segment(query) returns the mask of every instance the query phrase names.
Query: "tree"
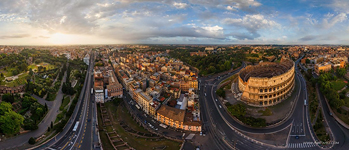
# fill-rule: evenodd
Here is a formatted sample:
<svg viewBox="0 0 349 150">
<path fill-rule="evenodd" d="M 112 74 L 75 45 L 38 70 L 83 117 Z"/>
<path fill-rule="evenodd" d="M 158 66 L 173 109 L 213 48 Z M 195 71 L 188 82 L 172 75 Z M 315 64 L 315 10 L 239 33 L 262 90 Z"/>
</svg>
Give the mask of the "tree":
<svg viewBox="0 0 349 150">
<path fill-rule="evenodd" d="M 8 111 L 10 112 L 6 112 L 4 115 L 0 116 L 0 128 L 2 132 L 3 133 L 7 135 L 11 135 L 19 132 L 21 127 L 22 124 L 23 126 L 24 117 L 19 114 L 13 111 Z"/>
<path fill-rule="evenodd" d="M 339 68 L 341 69 L 337 69 L 336 72 L 339 77 L 343 77 L 346 73 L 346 69 L 344 68 Z"/>
<path fill-rule="evenodd" d="M 45 111 L 49 110 L 48 109 L 48 107 L 46 103 L 45 104 Z"/>
<path fill-rule="evenodd" d="M 12 111 L 12 105 L 10 103 L 6 102 L 4 102 L 4 101 L 0 103 L 0 115 L 4 115 L 7 111 L 8 112 Z"/>
<path fill-rule="evenodd" d="M 22 100 L 22 106 L 25 110 L 25 108 L 28 108 L 34 103 L 38 101 L 34 98 L 30 96 L 31 97 L 25 96 Z"/>
<path fill-rule="evenodd" d="M 29 70 L 29 75 L 32 76 L 33 75 L 33 71 L 31 67 Z"/>
<path fill-rule="evenodd" d="M 9 103 L 13 103 L 14 101 L 14 95 L 12 94 L 7 93 L 3 95 L 2 96 L 2 101 L 9 102 Z"/>
<path fill-rule="evenodd" d="M 246 107 L 243 105 L 239 103 L 239 104 L 234 105 L 228 108 L 228 109 L 232 114 L 233 115 L 238 117 L 239 116 L 244 116 L 246 113 Z"/>
<path fill-rule="evenodd" d="M 28 142 L 28 143 L 32 145 L 36 143 L 36 142 L 35 138 L 31 137 Z"/>
<path fill-rule="evenodd" d="M 306 59 L 306 64 L 309 64 L 310 62 L 310 60 L 308 59 Z"/>
</svg>

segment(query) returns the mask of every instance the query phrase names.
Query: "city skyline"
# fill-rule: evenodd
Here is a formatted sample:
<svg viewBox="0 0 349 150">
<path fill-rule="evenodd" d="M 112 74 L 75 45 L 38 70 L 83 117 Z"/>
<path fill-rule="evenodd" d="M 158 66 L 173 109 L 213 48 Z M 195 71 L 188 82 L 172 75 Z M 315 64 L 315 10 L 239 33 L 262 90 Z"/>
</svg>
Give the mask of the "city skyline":
<svg viewBox="0 0 349 150">
<path fill-rule="evenodd" d="M 346 44 L 349 40 L 346 34 L 349 32 L 347 15 L 348 11 L 349 1 L 339 0 L 326 1 L 322 0 L 313 0 L 307 1 L 303 0 L 289 1 L 255 0 L 213 0 L 209 1 L 199 0 L 169 1 L 148 0 L 144 1 L 132 0 L 103 0 L 99 1 L 91 0 L 84 1 L 80 0 L 62 1 L 16 1 L 6 0 L 0 2 L 0 26 L 2 30 L 0 34 L 0 45 L 64 45 L 87 44 L 292 44 Z"/>
</svg>

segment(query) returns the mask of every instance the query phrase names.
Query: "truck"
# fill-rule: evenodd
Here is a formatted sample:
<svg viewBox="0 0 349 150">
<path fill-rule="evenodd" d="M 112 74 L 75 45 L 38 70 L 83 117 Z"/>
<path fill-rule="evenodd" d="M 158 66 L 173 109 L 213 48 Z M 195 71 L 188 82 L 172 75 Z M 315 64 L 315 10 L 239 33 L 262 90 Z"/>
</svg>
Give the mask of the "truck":
<svg viewBox="0 0 349 150">
<path fill-rule="evenodd" d="M 77 121 L 73 129 L 74 132 L 78 130 L 77 129 L 79 125 L 79 121 Z"/>
</svg>

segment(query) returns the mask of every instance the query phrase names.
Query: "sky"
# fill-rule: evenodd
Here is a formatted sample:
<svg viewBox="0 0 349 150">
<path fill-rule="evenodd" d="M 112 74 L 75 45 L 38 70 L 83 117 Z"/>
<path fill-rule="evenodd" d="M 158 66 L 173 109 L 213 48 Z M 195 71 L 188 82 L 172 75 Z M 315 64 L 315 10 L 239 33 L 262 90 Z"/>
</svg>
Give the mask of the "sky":
<svg viewBox="0 0 349 150">
<path fill-rule="evenodd" d="M 0 45 L 60 45 L 83 44 L 339 44 L 346 45 L 349 41 L 349 28 L 348 24 L 349 0 L 182 0 L 178 1 L 164 0 L 0 0 Z"/>
</svg>

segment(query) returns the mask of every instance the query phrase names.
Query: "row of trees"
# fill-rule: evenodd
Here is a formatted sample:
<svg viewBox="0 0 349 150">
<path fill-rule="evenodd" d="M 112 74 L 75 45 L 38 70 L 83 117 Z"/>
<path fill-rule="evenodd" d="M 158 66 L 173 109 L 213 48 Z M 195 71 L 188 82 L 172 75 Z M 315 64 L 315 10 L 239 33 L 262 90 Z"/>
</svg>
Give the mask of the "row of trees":
<svg viewBox="0 0 349 150">
<path fill-rule="evenodd" d="M 226 103 L 226 106 L 229 112 L 234 116 L 245 124 L 254 127 L 264 127 L 268 124 L 266 124 L 266 120 L 262 118 L 256 118 L 249 116 L 246 115 L 246 106 L 242 104 L 238 103 L 239 104 L 231 105 L 230 103 Z"/>
<path fill-rule="evenodd" d="M 245 56 L 245 54 L 241 51 L 233 51 L 216 54 L 212 54 L 207 56 L 190 56 L 190 51 L 184 50 L 175 50 L 177 51 L 172 51 L 169 53 L 171 57 L 182 60 L 182 61 L 187 63 L 187 64 L 195 67 L 199 69 L 200 70 L 199 74 L 201 75 L 205 75 L 217 73 L 229 70 L 232 68 L 232 62 L 240 62 L 244 60 Z"/>
<path fill-rule="evenodd" d="M 75 89 L 72 87 L 70 79 L 71 73 L 71 67 L 68 62 L 67 74 L 66 79 L 67 80 L 63 83 L 62 87 L 62 91 L 63 93 L 68 95 L 72 95 L 76 93 Z"/>
<path fill-rule="evenodd" d="M 333 85 L 331 81 L 335 81 L 337 78 L 335 75 L 329 72 L 327 73 L 323 73 L 320 75 L 318 80 L 320 84 L 320 91 L 325 95 L 328 100 L 331 107 L 337 109 L 344 105 L 344 100 L 342 99 L 340 99 L 339 95 L 336 90 L 333 89 Z"/>
</svg>

